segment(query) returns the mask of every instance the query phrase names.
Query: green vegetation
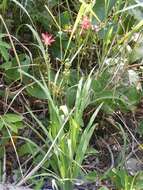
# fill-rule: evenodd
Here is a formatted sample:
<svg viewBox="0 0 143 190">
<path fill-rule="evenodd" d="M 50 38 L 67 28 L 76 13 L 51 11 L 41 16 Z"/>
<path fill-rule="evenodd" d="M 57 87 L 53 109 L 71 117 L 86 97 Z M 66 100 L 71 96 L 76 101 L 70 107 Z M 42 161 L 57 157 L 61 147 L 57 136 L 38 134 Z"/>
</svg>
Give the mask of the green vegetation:
<svg viewBox="0 0 143 190">
<path fill-rule="evenodd" d="M 143 0 L 50 0 L 0 0 L 0 139 L 0 183 L 13 183 L 19 186 L 29 186 L 35 190 L 43 190 L 47 183 L 55 190 L 73 190 L 82 186 L 85 190 L 95 188 L 101 190 L 143 190 L 142 153 L 143 136 L 142 103 L 143 42 Z M 132 161 L 137 161 L 135 168 Z"/>
</svg>

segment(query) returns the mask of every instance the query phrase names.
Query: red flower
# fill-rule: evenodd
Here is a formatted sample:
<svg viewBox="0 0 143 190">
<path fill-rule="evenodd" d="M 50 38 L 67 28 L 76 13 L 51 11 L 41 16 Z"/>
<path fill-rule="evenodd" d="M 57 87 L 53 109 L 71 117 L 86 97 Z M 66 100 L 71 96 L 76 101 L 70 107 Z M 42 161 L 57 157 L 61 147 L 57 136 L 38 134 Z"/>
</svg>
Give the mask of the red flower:
<svg viewBox="0 0 143 190">
<path fill-rule="evenodd" d="M 50 46 L 55 40 L 53 37 L 54 36 L 50 34 L 46 32 L 47 33 L 42 33 L 42 40 L 45 44 L 46 45 Z"/>
<path fill-rule="evenodd" d="M 92 26 L 90 21 L 88 17 L 86 16 L 84 16 L 82 22 L 81 21 L 81 26 L 83 30 L 87 30 L 91 28 Z"/>
</svg>

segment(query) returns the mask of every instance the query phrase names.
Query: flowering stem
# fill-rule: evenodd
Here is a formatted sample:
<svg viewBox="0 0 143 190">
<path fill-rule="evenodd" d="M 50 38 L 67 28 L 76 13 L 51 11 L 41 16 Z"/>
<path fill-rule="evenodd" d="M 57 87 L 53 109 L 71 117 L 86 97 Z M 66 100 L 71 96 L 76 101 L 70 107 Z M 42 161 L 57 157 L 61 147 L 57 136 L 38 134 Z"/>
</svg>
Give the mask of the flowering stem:
<svg viewBox="0 0 143 190">
<path fill-rule="evenodd" d="M 47 69 L 48 79 L 48 87 L 50 87 L 50 59 L 48 51 L 48 45 L 46 45 L 46 50 L 45 51 L 46 55 L 46 59 L 45 60 Z"/>
</svg>

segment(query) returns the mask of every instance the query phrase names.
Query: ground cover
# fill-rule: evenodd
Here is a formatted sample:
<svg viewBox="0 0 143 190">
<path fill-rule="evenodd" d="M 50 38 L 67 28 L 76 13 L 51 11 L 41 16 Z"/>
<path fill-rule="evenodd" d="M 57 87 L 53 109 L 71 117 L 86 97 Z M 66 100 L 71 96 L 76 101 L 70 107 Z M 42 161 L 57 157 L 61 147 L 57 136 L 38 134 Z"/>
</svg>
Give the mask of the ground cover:
<svg viewBox="0 0 143 190">
<path fill-rule="evenodd" d="M 6 188 L 30 188 L 36 190 L 48 189 L 71 190 L 80 189 L 87 190 L 143 190 L 143 161 L 142 157 L 143 153 L 143 122 L 142 81 L 143 59 L 143 0 L 95 0 L 91 1 L 77 0 L 10 0 L 0 0 L 0 146 L 0 183 L 6 187 L 6 183 L 11 185 Z"/>
</svg>

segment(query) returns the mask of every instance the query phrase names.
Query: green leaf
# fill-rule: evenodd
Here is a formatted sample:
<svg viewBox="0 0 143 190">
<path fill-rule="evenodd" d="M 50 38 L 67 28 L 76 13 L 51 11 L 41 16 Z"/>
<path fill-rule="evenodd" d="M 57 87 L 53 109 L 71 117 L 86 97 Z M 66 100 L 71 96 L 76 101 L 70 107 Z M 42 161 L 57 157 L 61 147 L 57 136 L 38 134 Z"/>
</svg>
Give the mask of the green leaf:
<svg viewBox="0 0 143 190">
<path fill-rule="evenodd" d="M 107 1 L 103 0 L 96 0 L 96 2 L 93 8 L 93 10 L 100 20 L 102 20 L 106 19 L 109 15 L 110 14 L 111 14 L 113 6 L 114 6 L 117 1 L 115 0 L 105 0 Z"/>
<path fill-rule="evenodd" d="M 8 61 L 9 60 L 9 56 L 8 52 L 6 48 L 2 46 L 0 46 L 0 52 L 2 55 L 2 57 L 6 60 L 4 61 Z"/>
<path fill-rule="evenodd" d="M 93 172 L 90 172 L 85 176 L 86 180 L 91 181 L 96 181 L 97 176 L 98 176 L 96 171 L 91 171 Z"/>
<path fill-rule="evenodd" d="M 4 115 L 3 114 L 2 118 L 5 122 L 12 123 L 14 123 L 19 122 L 23 120 L 23 117 L 19 115 L 11 113 L 9 113 Z"/>
<path fill-rule="evenodd" d="M 105 187 L 102 187 L 98 190 L 109 190 L 109 188 L 108 188 L 104 186 Z"/>
<path fill-rule="evenodd" d="M 18 72 L 19 66 L 18 66 L 16 58 L 13 58 L 12 63 L 12 65 L 10 69 L 7 69 L 5 73 L 6 73 L 6 77 L 11 80 L 16 80 L 20 79 L 20 73 Z M 20 54 L 22 55 L 19 55 L 19 57 L 21 65 L 21 69 L 25 71 L 26 72 L 28 71 L 30 64 L 31 61 L 29 56 L 24 54 Z"/>
<path fill-rule="evenodd" d="M 34 190 L 38 190 L 43 188 L 42 187 L 45 182 L 44 183 L 44 178 L 43 177 L 42 179 L 38 180 L 38 184 L 36 179 L 31 180 L 33 181 L 35 185 Z"/>
<path fill-rule="evenodd" d="M 143 58 L 143 43 L 141 43 L 138 45 L 136 44 L 135 48 L 132 50 L 129 56 L 129 59 L 130 63 L 133 63 Z"/>
<path fill-rule="evenodd" d="M 135 104 L 139 103 L 141 96 L 140 92 L 138 91 L 137 90 L 135 86 L 133 86 L 128 88 L 127 88 L 124 94 L 125 95 L 126 95 L 130 104 Z"/>
<path fill-rule="evenodd" d="M 93 114 L 87 126 L 81 136 L 79 144 L 77 148 L 75 159 L 75 163 L 79 164 L 77 165 L 75 165 L 75 167 L 73 171 L 74 171 L 74 177 L 77 177 L 78 174 L 80 169 L 79 170 L 79 165 L 81 165 L 83 161 L 85 154 L 89 145 L 89 142 L 91 137 L 93 133 L 95 128 L 95 124 L 93 124 L 94 121 L 97 115 L 103 104 L 100 104 L 96 110 Z"/>
<path fill-rule="evenodd" d="M 143 172 L 139 172 L 139 173 L 135 179 L 134 189 L 141 190 L 143 190 Z"/>
<path fill-rule="evenodd" d="M 11 123 L 7 125 L 10 130 L 17 134 L 18 132 L 18 130 L 16 124 L 13 124 Z"/>
<path fill-rule="evenodd" d="M 2 123 L 1 126 L 2 128 L 5 124 L 9 129 L 12 129 L 10 130 L 16 133 L 18 133 L 18 129 L 19 129 L 23 127 L 23 125 L 21 121 L 23 120 L 23 117 L 19 115 L 10 113 L 9 113 L 7 114 L 6 114 L 0 117 L 0 122 Z"/>
<path fill-rule="evenodd" d="M 71 126 L 70 129 L 71 127 L 70 134 L 71 144 L 73 152 L 76 151 L 78 139 L 80 129 L 80 125 L 78 124 L 77 123 L 74 119 L 71 118 L 70 125 Z"/>
<path fill-rule="evenodd" d="M 103 90 L 103 91 L 96 93 L 95 91 L 94 101 L 95 99 L 95 104 L 99 103 L 104 102 L 103 108 L 105 112 L 113 112 L 113 110 L 115 110 L 120 107 L 125 108 L 123 109 L 127 109 L 128 104 L 129 103 L 125 101 L 124 97 L 121 97 L 119 93 L 117 91 L 116 93 L 112 90 Z"/>
<path fill-rule="evenodd" d="M 99 153 L 95 148 L 91 147 L 90 146 L 87 150 L 86 154 L 88 155 L 92 155 L 90 154 L 95 155 Z"/>
<path fill-rule="evenodd" d="M 1 168 L 2 170 L 1 166 L 2 167 L 1 163 L 2 165 L 1 161 L 3 160 L 4 154 L 4 147 L 2 146 L 0 146 L 0 178 L 2 175 L 1 171 L 2 172 Z M 0 143 L 0 145 L 1 145 L 1 144 Z"/>
<path fill-rule="evenodd" d="M 33 85 L 29 87 L 28 86 L 26 90 L 28 94 L 32 96 L 37 98 L 45 100 L 43 99 L 47 99 L 47 96 L 44 92 L 39 85 L 35 84 Z"/>
<path fill-rule="evenodd" d="M 8 43 L 1 41 L 0 42 L 0 47 L 5 47 L 6 49 L 10 49 L 11 47 Z"/>
<path fill-rule="evenodd" d="M 128 175 L 127 171 L 123 169 L 117 169 L 113 168 L 109 173 L 108 171 L 108 177 L 110 177 L 110 178 L 117 189 L 130 189 L 130 186 L 132 182 L 133 178 L 132 176 Z"/>
<path fill-rule="evenodd" d="M 68 107 L 72 108 L 74 106 L 76 97 L 76 89 L 74 88 L 69 88 L 66 93 L 66 99 Z"/>
<path fill-rule="evenodd" d="M 64 11 L 66 12 L 61 13 L 59 17 L 60 17 L 61 26 L 64 27 L 71 25 L 70 24 L 70 15 L 68 11 Z"/>
<path fill-rule="evenodd" d="M 96 93 L 103 91 L 104 89 L 108 84 L 110 80 L 111 76 L 111 74 L 106 70 L 104 71 L 99 75 L 97 79 L 92 80 L 92 88 L 95 92 Z"/>
<path fill-rule="evenodd" d="M 0 66 L 1 69 L 3 69 L 7 70 L 11 68 L 12 66 L 12 62 L 8 61 L 6 62 L 1 65 Z"/>
<path fill-rule="evenodd" d="M 0 131 L 2 129 L 4 125 L 3 121 L 0 120 Z"/>
<path fill-rule="evenodd" d="M 20 147 L 18 150 L 18 152 L 19 156 L 23 156 L 29 154 L 27 155 L 31 154 L 36 153 L 34 152 L 38 150 L 37 149 L 34 145 L 29 142 L 27 142 L 21 146 Z"/>
<path fill-rule="evenodd" d="M 6 125 L 10 128 L 8 129 L 12 129 L 10 130 L 17 134 L 19 129 L 23 128 L 24 126 L 22 122 L 18 122 L 14 123 L 10 123 Z"/>
</svg>

